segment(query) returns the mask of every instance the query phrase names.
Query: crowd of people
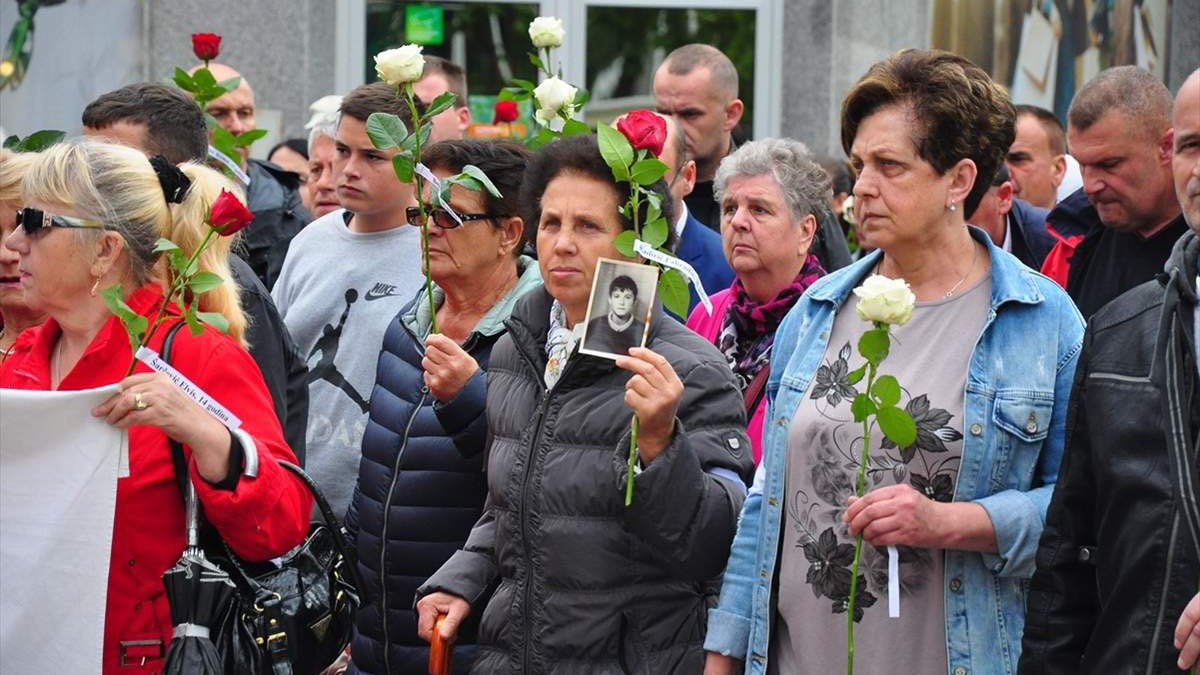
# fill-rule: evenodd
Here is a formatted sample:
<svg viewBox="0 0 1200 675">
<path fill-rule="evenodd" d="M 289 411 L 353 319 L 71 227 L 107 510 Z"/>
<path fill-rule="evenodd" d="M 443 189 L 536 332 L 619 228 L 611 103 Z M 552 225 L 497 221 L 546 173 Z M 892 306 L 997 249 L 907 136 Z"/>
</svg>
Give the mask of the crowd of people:
<svg viewBox="0 0 1200 675">
<path fill-rule="evenodd" d="M 844 670 L 847 614 L 860 630 L 854 658 L 860 672 L 1011 674 L 1179 672 L 1200 662 L 1200 530 L 1199 467 L 1200 69 L 1174 95 L 1148 72 L 1133 65 L 1106 69 L 1078 89 L 1064 125 L 1051 112 L 1021 104 L 967 58 L 935 50 L 905 50 L 870 67 L 841 101 L 841 157 L 816 157 L 796 138 L 733 139 L 743 110 L 734 64 L 715 47 L 695 43 L 672 51 L 654 73 L 652 95 L 666 130 L 663 179 L 650 187 L 670 227 L 666 245 L 699 274 L 686 318 L 647 302 L 630 276 L 601 277 L 610 310 L 590 323 L 643 336 L 611 359 L 580 352 L 599 260 L 634 262 L 616 243 L 636 222 L 594 135 L 568 136 L 532 150 L 517 142 L 468 139 L 467 74 L 455 63 L 429 56 L 415 93 L 424 102 L 451 91 L 457 102 L 436 116 L 422 163 L 441 180 L 475 165 L 490 177 L 499 194 L 452 186 L 444 203 L 396 179 L 393 149 L 377 149 L 367 130 L 372 113 L 408 114 L 397 88 L 378 81 L 314 102 L 307 138 L 280 142 L 264 161 L 238 155 L 241 185 L 210 166 L 206 112 L 232 134 L 256 127 L 252 85 L 228 64 L 208 64 L 217 80 L 242 79 L 203 111 L 186 92 L 165 83 L 135 83 L 100 96 L 82 111 L 83 135 L 36 153 L 0 153 L 0 387 L 41 390 L 119 387 L 92 415 L 129 432 L 130 475 L 119 480 L 104 629 L 104 673 L 158 673 L 173 627 L 161 578 L 185 546 L 177 470 L 189 472 L 207 518 L 234 552 L 250 562 L 276 558 L 304 539 L 312 507 L 306 487 L 272 460 L 300 461 L 344 520 L 362 587 L 353 640 L 325 673 L 426 674 L 433 635 L 453 643 L 453 673 L 830 673 Z M 151 319 L 173 274 L 155 244 L 165 236 L 224 281 L 196 301 L 231 327 L 176 334 L 170 362 L 243 421 L 232 431 L 145 365 L 126 373 L 133 350 L 98 289 L 120 286 L 132 312 Z M 855 289 L 871 274 L 905 281 L 917 299 L 909 321 L 894 327 L 886 371 L 902 384 L 892 397 L 917 426 L 910 445 L 863 433 L 857 347 L 873 326 L 859 317 Z M 206 210 L 223 188 L 243 195 L 255 219 L 240 235 L 203 247 Z M 898 583 L 904 611 L 889 616 L 888 583 Z M 855 496 L 861 467 L 869 490 Z"/>
</svg>

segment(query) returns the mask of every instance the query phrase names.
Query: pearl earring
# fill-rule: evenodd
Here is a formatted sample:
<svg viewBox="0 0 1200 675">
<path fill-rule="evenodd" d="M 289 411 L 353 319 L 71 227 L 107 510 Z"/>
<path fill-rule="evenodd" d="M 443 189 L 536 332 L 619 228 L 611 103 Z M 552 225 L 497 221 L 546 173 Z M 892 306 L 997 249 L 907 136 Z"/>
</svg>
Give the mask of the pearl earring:
<svg viewBox="0 0 1200 675">
<path fill-rule="evenodd" d="M 955 212 L 957 209 L 956 203 L 953 201 L 951 201 L 948 206 L 947 209 L 952 212 Z"/>
</svg>

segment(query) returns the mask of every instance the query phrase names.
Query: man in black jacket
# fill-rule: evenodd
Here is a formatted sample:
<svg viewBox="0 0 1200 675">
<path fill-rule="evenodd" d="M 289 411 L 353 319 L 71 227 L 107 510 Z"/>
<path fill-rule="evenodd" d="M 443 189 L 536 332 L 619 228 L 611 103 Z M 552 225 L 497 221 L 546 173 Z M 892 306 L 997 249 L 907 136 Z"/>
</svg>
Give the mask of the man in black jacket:
<svg viewBox="0 0 1200 675">
<path fill-rule="evenodd" d="M 283 264 L 291 239 L 313 219 L 302 204 L 299 176 L 272 163 L 249 158 L 249 146 L 239 148 L 239 156 L 228 158 L 237 163 L 246 180 L 242 181 L 247 193 L 247 206 L 256 217 L 244 233 L 242 244 L 245 259 L 268 290 L 272 288 Z M 218 82 L 240 77 L 239 87 L 207 104 L 206 111 L 214 117 L 221 126 L 235 136 L 256 129 L 254 92 L 247 81 L 238 71 L 224 64 L 212 63 L 208 67 Z"/>
<path fill-rule="evenodd" d="M 85 135 L 98 136 L 136 148 L 150 155 L 160 154 L 176 165 L 188 161 L 206 162 L 207 133 L 202 113 L 189 96 L 180 89 L 157 83 L 136 83 L 104 94 L 88 104 L 81 115 Z M 289 446 L 303 465 L 308 411 L 307 368 L 281 318 L 270 295 L 247 263 L 237 256 L 230 256 L 230 268 L 240 291 L 241 305 L 249 320 L 246 335 L 249 351 L 261 370 Z"/>
<path fill-rule="evenodd" d="M 988 190 L 973 213 L 967 216 L 968 222 L 984 230 L 996 245 L 1011 253 L 1031 269 L 1039 270 L 1047 254 L 1057 241 L 1047 232 L 1046 223 L 1047 210 L 1016 198 L 1008 167 L 1002 163 Z"/>
<path fill-rule="evenodd" d="M 1200 249 L 1200 71 L 1194 71 L 1181 89 L 1174 108 L 1173 169 L 1177 196 L 1191 230 L 1176 243 L 1164 275 L 1133 289 L 1097 311 L 1089 324 L 1076 374 L 1068 416 L 1065 452 L 1037 556 L 1037 569 L 1031 581 L 1020 669 L 1022 675 L 1058 673 L 1167 673 L 1193 667 L 1200 652 L 1200 511 L 1197 442 L 1200 437 L 1200 406 L 1196 347 L 1197 265 Z"/>
</svg>

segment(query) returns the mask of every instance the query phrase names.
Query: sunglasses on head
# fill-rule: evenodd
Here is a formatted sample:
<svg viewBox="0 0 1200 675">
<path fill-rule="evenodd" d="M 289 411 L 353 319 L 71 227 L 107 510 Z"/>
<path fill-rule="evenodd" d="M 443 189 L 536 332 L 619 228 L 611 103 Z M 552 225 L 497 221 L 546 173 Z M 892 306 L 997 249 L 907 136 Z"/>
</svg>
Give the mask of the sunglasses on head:
<svg viewBox="0 0 1200 675">
<path fill-rule="evenodd" d="M 16 211 L 16 225 L 24 229 L 26 235 L 31 236 L 44 228 L 52 227 L 86 229 L 101 229 L 100 224 L 68 216 L 52 214 L 35 208 L 26 207 Z"/>
<path fill-rule="evenodd" d="M 426 216 L 431 223 L 444 230 L 455 229 L 468 222 L 476 220 L 485 220 L 498 218 L 498 216 L 486 213 L 457 213 L 461 223 L 455 220 L 446 210 L 438 208 L 432 208 L 426 211 Z M 419 207 L 407 207 L 405 212 L 407 224 L 420 227 L 421 223 L 421 215 Z"/>
</svg>

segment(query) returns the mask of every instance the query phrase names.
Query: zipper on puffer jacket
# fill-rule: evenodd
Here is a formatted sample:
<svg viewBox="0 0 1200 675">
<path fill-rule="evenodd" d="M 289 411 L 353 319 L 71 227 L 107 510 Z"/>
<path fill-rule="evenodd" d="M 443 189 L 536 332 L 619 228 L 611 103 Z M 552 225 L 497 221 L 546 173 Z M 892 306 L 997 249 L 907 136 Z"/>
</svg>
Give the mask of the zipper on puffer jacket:
<svg viewBox="0 0 1200 675">
<path fill-rule="evenodd" d="M 382 627 L 384 672 L 391 673 L 390 656 L 391 642 L 389 637 L 387 603 L 386 564 L 389 517 L 390 507 L 399 476 L 401 461 L 408 442 L 410 430 L 416 417 L 423 406 L 429 392 L 428 385 L 422 385 L 421 395 L 406 424 L 404 434 L 393 464 L 391 481 L 384 501 L 380 545 L 381 549 L 380 556 L 379 576 L 381 592 L 380 596 L 381 612 L 380 616 Z"/>
<path fill-rule="evenodd" d="M 539 370 L 537 361 L 521 347 L 519 339 L 513 335 L 516 351 L 529 368 L 535 379 L 542 387 L 542 394 L 538 409 L 538 419 L 532 436 L 521 489 L 519 511 L 523 543 L 522 549 L 526 573 L 523 592 L 524 604 L 522 652 L 522 672 L 529 672 L 531 628 L 532 578 L 533 561 L 529 551 L 528 502 L 529 482 L 532 475 L 535 455 L 540 444 L 546 416 L 551 395 L 551 390 L 545 387 L 544 375 L 539 377 Z M 579 352 L 575 352 L 557 381 L 562 383 L 578 363 Z"/>
</svg>

